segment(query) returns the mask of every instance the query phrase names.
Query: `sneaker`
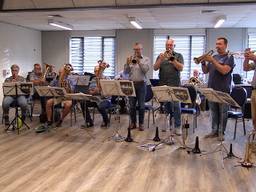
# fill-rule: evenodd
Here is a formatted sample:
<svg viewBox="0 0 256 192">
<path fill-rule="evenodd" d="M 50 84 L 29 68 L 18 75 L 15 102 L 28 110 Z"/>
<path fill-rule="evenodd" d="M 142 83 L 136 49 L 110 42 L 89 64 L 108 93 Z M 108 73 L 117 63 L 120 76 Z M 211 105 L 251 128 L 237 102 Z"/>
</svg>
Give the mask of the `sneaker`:
<svg viewBox="0 0 256 192">
<path fill-rule="evenodd" d="M 62 126 L 62 122 L 64 121 L 60 120 L 56 123 L 56 127 L 61 127 Z"/>
<path fill-rule="evenodd" d="M 81 129 L 89 128 L 94 126 L 95 125 L 91 122 L 87 122 L 86 124 L 82 125 L 81 124 Z"/>
<path fill-rule="evenodd" d="M 175 128 L 174 130 L 174 134 L 178 136 L 181 136 L 182 133 L 180 128 Z"/>
<path fill-rule="evenodd" d="M 218 133 L 212 132 L 204 136 L 204 138 L 213 138 L 218 137 Z"/>
</svg>

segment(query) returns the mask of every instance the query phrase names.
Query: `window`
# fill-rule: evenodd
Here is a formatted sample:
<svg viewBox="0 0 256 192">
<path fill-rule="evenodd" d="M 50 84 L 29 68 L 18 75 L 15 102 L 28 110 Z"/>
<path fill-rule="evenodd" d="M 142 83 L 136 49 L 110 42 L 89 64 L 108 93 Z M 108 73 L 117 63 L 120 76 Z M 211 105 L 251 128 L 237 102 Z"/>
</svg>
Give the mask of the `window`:
<svg viewBox="0 0 256 192">
<path fill-rule="evenodd" d="M 192 74 L 194 69 L 200 69 L 200 66 L 196 65 L 193 60 L 194 57 L 197 57 L 203 54 L 205 49 L 205 37 L 201 35 L 199 36 L 193 35 L 185 35 L 181 36 L 173 36 L 171 37 L 175 40 L 176 48 L 175 46 L 175 51 L 180 53 L 183 55 L 184 61 L 184 67 L 182 72 L 181 73 L 181 79 L 185 79 L 183 80 L 189 79 L 189 78 Z M 160 53 L 165 51 L 165 43 L 168 38 L 168 36 L 155 36 L 154 39 L 154 63 Z M 153 78 L 159 78 L 158 75 L 159 71 L 154 71 L 153 74 Z"/>
<path fill-rule="evenodd" d="M 89 72 L 94 73 L 94 68 L 97 63 L 98 60 L 103 59 L 111 66 L 104 71 L 104 75 L 109 76 L 114 76 L 115 74 L 115 38 L 113 37 L 73 37 L 71 38 L 70 47 L 70 61 L 72 64 L 74 68 L 74 72 L 78 73 Z"/>
<path fill-rule="evenodd" d="M 248 47 L 255 51 L 256 49 L 256 33 L 252 33 L 254 34 L 249 34 L 248 39 Z M 254 73 L 253 69 L 252 71 L 250 71 L 246 72 L 246 79 L 250 81 L 252 80 Z"/>
</svg>

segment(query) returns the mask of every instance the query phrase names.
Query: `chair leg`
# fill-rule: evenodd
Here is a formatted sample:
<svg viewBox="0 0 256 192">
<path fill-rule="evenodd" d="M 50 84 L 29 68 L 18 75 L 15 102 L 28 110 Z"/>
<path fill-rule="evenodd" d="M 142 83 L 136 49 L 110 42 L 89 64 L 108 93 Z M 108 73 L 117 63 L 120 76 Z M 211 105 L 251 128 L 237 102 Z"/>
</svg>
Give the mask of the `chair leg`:
<svg viewBox="0 0 256 192">
<path fill-rule="evenodd" d="M 237 120 L 236 118 L 235 125 L 234 133 L 233 140 L 237 139 L 236 138 L 236 134 L 237 126 Z"/>
<path fill-rule="evenodd" d="M 154 110 L 152 110 L 152 115 L 153 123 L 155 126 L 155 117 Z"/>
<path fill-rule="evenodd" d="M 148 127 L 149 129 L 150 117 L 150 110 L 148 110 Z"/>
<path fill-rule="evenodd" d="M 246 135 L 245 123 L 244 116 L 242 119 L 243 123 L 244 135 Z"/>
</svg>

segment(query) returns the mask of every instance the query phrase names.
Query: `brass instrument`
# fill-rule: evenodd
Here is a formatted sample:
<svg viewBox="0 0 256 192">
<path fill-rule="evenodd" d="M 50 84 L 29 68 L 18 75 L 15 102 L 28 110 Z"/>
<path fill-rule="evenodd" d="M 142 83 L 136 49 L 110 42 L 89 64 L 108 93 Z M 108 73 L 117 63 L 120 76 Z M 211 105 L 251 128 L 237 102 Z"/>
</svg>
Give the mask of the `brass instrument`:
<svg viewBox="0 0 256 192">
<path fill-rule="evenodd" d="M 41 79 L 45 81 L 46 80 L 46 76 L 49 72 L 50 70 L 53 66 L 49 64 L 44 63 L 46 64 L 44 64 L 45 68 L 45 72 L 43 74 Z"/>
<path fill-rule="evenodd" d="M 199 80 L 199 79 L 195 77 L 191 77 L 189 80 L 189 84 L 193 85 L 194 86 L 199 86 L 204 84 Z"/>
<path fill-rule="evenodd" d="M 200 62 L 203 61 L 205 57 L 209 55 L 213 55 L 214 51 L 215 50 L 210 50 L 210 51 L 206 53 L 199 57 L 194 57 L 194 59 L 193 59 L 196 64 L 202 63 Z"/>
<path fill-rule="evenodd" d="M 251 156 L 252 152 L 255 152 L 255 148 L 256 144 L 255 140 L 254 140 L 256 135 L 256 131 L 254 130 L 249 134 L 245 149 L 245 153 L 244 158 L 242 162 L 240 162 L 242 167 L 244 167 L 249 168 L 254 166 L 254 165 L 251 160 Z"/>
<path fill-rule="evenodd" d="M 99 60 L 98 62 L 98 66 L 97 64 L 94 69 L 94 73 L 96 77 L 96 82 L 97 88 L 101 89 L 100 88 L 100 79 L 104 78 L 103 77 L 103 73 L 105 69 L 110 67 L 110 65 L 104 61 L 103 60 Z"/>
<path fill-rule="evenodd" d="M 164 58 L 169 61 L 174 61 L 175 57 L 174 58 L 173 51 L 171 49 L 167 49 L 163 54 Z"/>
<path fill-rule="evenodd" d="M 139 56 L 135 55 L 133 56 L 131 56 L 127 58 L 127 64 L 132 65 L 139 64 L 140 63 L 140 59 L 141 59 Z"/>
<path fill-rule="evenodd" d="M 64 64 L 63 69 L 61 71 L 59 78 L 59 86 L 65 88 L 66 92 L 68 93 L 72 93 L 72 91 L 70 83 L 66 78 L 71 72 L 72 70 L 73 72 L 73 68 L 71 64 Z"/>
</svg>

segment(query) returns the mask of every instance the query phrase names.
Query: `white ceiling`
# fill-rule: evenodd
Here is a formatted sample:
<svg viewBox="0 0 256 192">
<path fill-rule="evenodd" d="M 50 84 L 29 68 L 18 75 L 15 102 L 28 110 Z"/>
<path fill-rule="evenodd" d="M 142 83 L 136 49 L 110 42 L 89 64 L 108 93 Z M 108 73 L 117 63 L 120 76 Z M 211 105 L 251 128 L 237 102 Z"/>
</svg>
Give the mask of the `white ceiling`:
<svg viewBox="0 0 256 192">
<path fill-rule="evenodd" d="M 237 28 L 241 27 L 252 28 L 256 28 L 256 4 L 243 4 L 239 5 L 211 6 L 194 5 L 162 7 L 140 8 L 129 8 L 117 9 L 113 8 L 99 9 L 89 9 L 50 11 L 31 11 L 23 12 L 25 11 L 9 12 L 0 12 L 0 21 L 44 31 L 53 30 L 59 30 L 49 25 L 47 21 L 49 15 L 60 15 L 63 17 L 55 19 L 73 25 L 75 30 L 96 30 L 119 29 L 133 28 L 129 22 L 128 16 L 136 17 L 140 22 L 143 28 L 167 29 L 170 28 L 212 28 L 214 25 L 217 17 L 221 15 L 227 15 L 227 20 L 222 27 L 228 28 L 233 27 Z M 212 13 L 201 13 L 202 10 L 217 10 Z M 33 0 L 34 3 L 38 5 L 41 0 Z M 70 3 L 70 0 L 62 0 L 63 2 Z M 78 3 L 83 1 L 76 0 L 72 0 Z M 46 2 L 51 2 L 51 0 L 43 0 Z M 67 3 L 66 6 L 70 6 Z M 96 2 L 95 0 L 91 2 Z"/>
</svg>

